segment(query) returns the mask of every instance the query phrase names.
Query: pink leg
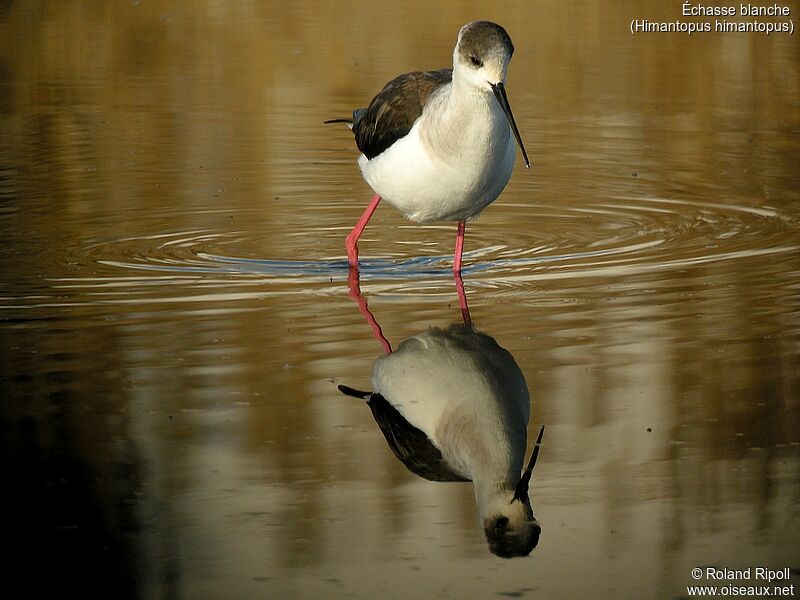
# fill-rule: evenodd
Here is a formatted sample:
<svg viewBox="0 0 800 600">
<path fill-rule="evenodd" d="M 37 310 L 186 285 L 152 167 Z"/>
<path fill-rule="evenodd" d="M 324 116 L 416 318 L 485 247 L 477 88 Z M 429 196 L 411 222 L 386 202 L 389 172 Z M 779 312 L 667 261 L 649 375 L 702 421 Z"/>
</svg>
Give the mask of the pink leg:
<svg viewBox="0 0 800 600">
<path fill-rule="evenodd" d="M 346 238 L 346 246 L 349 263 L 351 267 L 358 267 L 358 251 L 357 244 L 360 237 L 381 199 L 380 195 L 375 194 L 372 198 L 370 203 L 355 226 L 351 231 Z"/>
<path fill-rule="evenodd" d="M 381 328 L 374 316 L 369 309 L 365 298 L 361 295 L 358 268 L 350 268 L 348 279 L 349 294 L 356 302 L 362 315 L 370 326 L 374 336 L 382 346 L 384 350 L 387 354 L 392 352 L 391 345 L 382 332 Z"/>
<path fill-rule="evenodd" d="M 458 221 L 457 235 L 455 244 L 454 263 L 453 270 L 454 274 L 460 274 L 461 272 L 462 256 L 463 252 L 465 228 L 465 221 Z"/>
</svg>

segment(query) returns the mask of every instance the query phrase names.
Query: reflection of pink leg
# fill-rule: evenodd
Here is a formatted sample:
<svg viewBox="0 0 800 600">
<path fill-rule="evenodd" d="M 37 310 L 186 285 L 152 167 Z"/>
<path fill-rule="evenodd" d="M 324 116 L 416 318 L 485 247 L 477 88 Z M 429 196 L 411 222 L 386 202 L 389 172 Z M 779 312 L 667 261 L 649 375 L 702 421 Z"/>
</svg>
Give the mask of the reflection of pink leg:
<svg viewBox="0 0 800 600">
<path fill-rule="evenodd" d="M 457 233 L 455 246 L 453 272 L 463 320 L 466 325 L 470 325 L 471 321 L 465 293 L 461 276 L 461 270 L 465 231 L 465 221 L 458 221 L 457 228 Z"/>
<path fill-rule="evenodd" d="M 380 326 L 368 308 L 367 301 L 361 294 L 359 282 L 359 273 L 357 265 L 350 268 L 348 278 L 349 294 L 356 302 L 362 315 L 370 326 L 374 336 L 382 346 L 386 353 L 391 353 L 392 349 L 390 344 L 383 334 Z"/>
<path fill-rule="evenodd" d="M 462 256 L 463 252 L 465 228 L 465 221 L 458 221 L 456 241 L 455 245 L 453 273 L 456 274 L 460 274 L 461 272 Z"/>
<path fill-rule="evenodd" d="M 461 274 L 457 272 L 454 275 L 455 283 L 463 320 L 465 325 L 471 325 L 471 319 L 467 302 L 466 294 L 463 285 Z"/>
<path fill-rule="evenodd" d="M 360 237 L 381 199 L 380 195 L 375 194 L 372 198 L 370 203 L 355 226 L 351 231 L 346 238 L 346 246 L 349 264 L 356 268 L 358 264 L 358 251 L 357 244 Z"/>
</svg>

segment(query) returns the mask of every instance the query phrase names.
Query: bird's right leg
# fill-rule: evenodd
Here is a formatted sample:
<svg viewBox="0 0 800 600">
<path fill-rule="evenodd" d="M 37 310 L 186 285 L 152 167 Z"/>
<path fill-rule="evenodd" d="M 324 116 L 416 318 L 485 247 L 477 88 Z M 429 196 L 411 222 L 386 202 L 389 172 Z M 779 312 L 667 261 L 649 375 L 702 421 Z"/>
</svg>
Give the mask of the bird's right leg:
<svg viewBox="0 0 800 600">
<path fill-rule="evenodd" d="M 372 198 L 368 206 L 354 227 L 346 238 L 346 246 L 348 261 L 351 267 L 358 268 L 358 249 L 357 244 L 360 237 L 371 217 L 375 211 L 381 199 L 381 195 L 375 194 Z"/>
</svg>

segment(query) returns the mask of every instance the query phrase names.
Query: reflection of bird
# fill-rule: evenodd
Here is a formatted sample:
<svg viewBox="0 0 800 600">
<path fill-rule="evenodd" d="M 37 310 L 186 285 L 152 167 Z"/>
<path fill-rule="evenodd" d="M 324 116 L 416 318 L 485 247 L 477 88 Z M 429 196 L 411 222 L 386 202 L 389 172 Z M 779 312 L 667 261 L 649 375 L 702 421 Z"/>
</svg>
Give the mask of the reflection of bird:
<svg viewBox="0 0 800 600">
<path fill-rule="evenodd" d="M 491 551 L 505 557 L 528 555 L 537 543 L 541 529 L 533 514 L 528 494 L 528 488 L 542 435 L 542 428 L 529 464 L 521 475 L 525 452 L 530 403 L 528 389 L 522 373 L 512 356 L 492 338 L 466 325 L 457 324 L 443 330 L 434 328 L 403 342 L 395 352 L 381 356 L 375 361 L 372 376 L 373 392 L 361 392 L 345 386 L 338 386 L 343 393 L 366 399 L 373 414 L 393 452 L 414 473 L 432 481 L 472 481 L 479 513 Z"/>
<path fill-rule="evenodd" d="M 382 197 L 412 220 L 421 223 L 454 219 L 458 224 L 453 272 L 460 273 L 463 247 L 465 220 L 474 216 L 498 197 L 510 178 L 515 156 L 514 136 L 522 151 L 526 166 L 530 164 L 508 102 L 504 85 L 508 65 L 514 50 L 510 37 L 500 25 L 479 20 L 461 27 L 453 55 L 453 69 L 402 74 L 385 85 L 366 109 L 355 109 L 352 119 L 334 119 L 325 122 L 346 122 L 353 131 L 358 148 L 362 153 L 358 161 L 364 178 L 376 194 L 346 241 L 349 263 L 356 268 L 358 263 L 357 241 Z"/>
</svg>

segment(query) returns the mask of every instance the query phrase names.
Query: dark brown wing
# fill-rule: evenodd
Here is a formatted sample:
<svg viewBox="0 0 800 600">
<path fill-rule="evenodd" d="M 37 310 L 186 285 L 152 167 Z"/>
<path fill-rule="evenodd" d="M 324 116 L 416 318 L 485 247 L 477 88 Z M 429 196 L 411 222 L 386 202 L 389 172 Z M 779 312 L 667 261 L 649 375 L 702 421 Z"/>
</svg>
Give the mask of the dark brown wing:
<svg viewBox="0 0 800 600">
<path fill-rule="evenodd" d="M 379 155 L 399 139 L 408 134 L 417 118 L 422 114 L 423 108 L 429 97 L 434 91 L 452 80 L 452 69 L 443 69 L 435 71 L 404 73 L 390 81 L 375 97 L 367 108 L 354 111 L 352 127 L 358 148 L 369 160 Z"/>
</svg>

